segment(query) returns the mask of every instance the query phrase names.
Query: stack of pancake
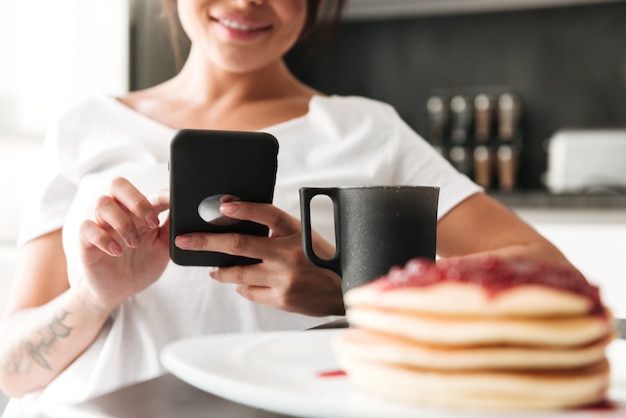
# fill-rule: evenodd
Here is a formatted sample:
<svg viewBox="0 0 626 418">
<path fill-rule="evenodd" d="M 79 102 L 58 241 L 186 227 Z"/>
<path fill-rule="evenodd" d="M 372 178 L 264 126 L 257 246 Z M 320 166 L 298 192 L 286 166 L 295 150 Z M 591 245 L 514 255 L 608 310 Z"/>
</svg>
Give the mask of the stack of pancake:
<svg viewBox="0 0 626 418">
<path fill-rule="evenodd" d="M 601 302 L 598 288 L 592 285 L 576 270 L 540 264 L 528 260 L 516 259 L 504 261 L 493 257 L 442 259 L 437 263 L 415 259 L 402 268 L 393 268 L 388 275 L 345 293 L 349 328 L 332 342 L 340 364 L 354 384 L 367 392 L 416 404 L 433 404 L 452 407 L 498 409 L 555 409 L 579 407 L 604 401 L 609 385 L 609 369 L 604 350 L 614 336 L 613 318 Z"/>
</svg>

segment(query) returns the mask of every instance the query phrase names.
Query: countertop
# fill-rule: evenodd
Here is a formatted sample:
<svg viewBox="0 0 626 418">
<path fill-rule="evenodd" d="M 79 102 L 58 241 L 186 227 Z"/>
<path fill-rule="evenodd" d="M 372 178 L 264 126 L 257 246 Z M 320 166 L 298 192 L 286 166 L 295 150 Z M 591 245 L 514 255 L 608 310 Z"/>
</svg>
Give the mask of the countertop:
<svg viewBox="0 0 626 418">
<path fill-rule="evenodd" d="M 626 194 L 616 192 L 569 194 L 552 194 L 546 191 L 522 191 L 508 194 L 504 193 L 488 193 L 494 198 L 514 211 L 524 219 L 534 225 L 562 225 L 566 224 L 578 228 L 585 225 L 596 227 L 603 225 L 612 228 L 626 225 Z"/>
<path fill-rule="evenodd" d="M 590 210 L 622 210 L 626 212 L 626 190 L 608 190 L 585 193 L 573 194 L 553 194 L 543 190 L 529 190 L 509 193 L 491 192 L 487 193 L 500 202 L 509 207 L 516 209 L 547 209 Z"/>
</svg>

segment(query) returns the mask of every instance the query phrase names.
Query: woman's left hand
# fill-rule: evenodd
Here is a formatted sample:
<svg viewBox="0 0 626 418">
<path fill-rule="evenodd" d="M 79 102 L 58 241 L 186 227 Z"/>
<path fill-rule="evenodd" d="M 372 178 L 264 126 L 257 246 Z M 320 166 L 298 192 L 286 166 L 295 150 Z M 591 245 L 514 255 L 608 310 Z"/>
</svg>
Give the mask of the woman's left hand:
<svg viewBox="0 0 626 418">
<path fill-rule="evenodd" d="M 265 204 L 239 201 L 223 203 L 220 208 L 223 214 L 232 218 L 252 221 L 268 226 L 271 231 L 271 237 L 263 237 L 232 233 L 199 233 L 187 234 L 176 237 L 175 243 L 180 249 L 213 251 L 261 259 L 262 263 L 244 266 L 222 267 L 212 271 L 211 276 L 220 282 L 236 284 L 238 293 L 249 300 L 287 311 L 313 316 L 342 315 L 344 311 L 340 278 L 332 271 L 317 267 L 308 261 L 302 250 L 301 224 L 299 220 L 270 204 Z M 317 254 L 322 258 L 330 258 L 335 251 L 332 245 L 315 233 L 313 243 Z"/>
</svg>

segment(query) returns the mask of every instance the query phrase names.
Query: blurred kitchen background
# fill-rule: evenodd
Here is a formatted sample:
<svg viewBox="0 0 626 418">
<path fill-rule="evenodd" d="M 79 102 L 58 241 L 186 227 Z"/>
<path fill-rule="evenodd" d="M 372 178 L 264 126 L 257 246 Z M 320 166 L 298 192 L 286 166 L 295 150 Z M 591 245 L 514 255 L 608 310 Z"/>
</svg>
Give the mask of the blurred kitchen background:
<svg viewBox="0 0 626 418">
<path fill-rule="evenodd" d="M 362 95 L 386 101 L 418 132 L 440 150 L 443 155 L 558 244 L 579 268 L 601 286 L 615 312 L 626 317 L 626 286 L 618 262 L 626 258 L 626 23 L 626 0 L 349 0 L 346 18 L 329 43 L 319 44 L 314 52 L 298 49 L 287 60 L 298 76 L 325 93 Z M 53 116 L 69 101 L 95 88 L 116 95 L 160 82 L 174 74 L 177 68 L 157 0 L 3 0 L 0 4 L 0 172 L 4 200 L 0 208 L 0 308 L 4 305 L 13 270 L 15 238 L 21 218 L 24 179 L 28 178 L 33 157 Z M 184 55 L 189 46 L 183 39 L 181 46 Z"/>
<path fill-rule="evenodd" d="M 327 93 L 364 95 L 391 103 L 411 126 L 438 147 L 463 171 L 493 190 L 541 189 L 546 186 L 547 140 L 560 129 L 601 129 L 626 127 L 626 27 L 623 20 L 626 10 L 625 2 L 525 0 L 492 1 L 486 0 L 444 1 L 404 0 L 351 0 L 347 19 L 330 44 L 319 45 L 316 55 L 307 58 L 304 51 L 296 51 L 288 61 L 301 78 Z M 167 34 L 158 28 L 158 2 L 138 1 L 136 5 L 130 88 L 148 87 L 168 77 L 175 71 L 175 64 L 168 52 Z M 500 174 L 515 171 L 513 178 L 501 185 Z M 620 164 L 621 173 L 626 175 L 626 165 Z M 611 182 L 624 184 L 624 177 Z M 499 154 L 502 169 L 497 171 Z"/>
</svg>

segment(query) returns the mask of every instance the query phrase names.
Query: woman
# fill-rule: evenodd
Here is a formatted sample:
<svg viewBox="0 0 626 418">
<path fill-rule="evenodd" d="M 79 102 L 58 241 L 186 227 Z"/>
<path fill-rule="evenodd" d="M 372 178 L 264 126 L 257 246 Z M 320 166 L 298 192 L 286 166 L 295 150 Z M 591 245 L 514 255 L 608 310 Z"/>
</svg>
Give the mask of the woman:
<svg viewBox="0 0 626 418">
<path fill-rule="evenodd" d="M 175 339 L 210 333 L 308 328 L 344 312 L 339 278 L 330 272 L 311 265 L 302 253 L 297 189 L 302 186 L 322 186 L 399 183 L 441 186 L 437 252 L 442 258 L 488 252 L 503 256 L 517 255 L 567 264 L 558 250 L 506 209 L 485 195 L 476 185 L 452 169 L 385 104 L 357 97 L 325 96 L 298 81 L 283 63 L 283 57 L 314 25 L 318 0 L 177 0 L 178 16 L 192 46 L 181 72 L 163 84 L 116 99 L 97 93 L 70 106 L 56 121 L 45 140 L 46 162 L 22 229 L 15 285 L 0 337 L 3 368 L 0 373 L 1 388 L 13 398 L 5 416 L 23 416 L 50 402 L 75 402 L 164 372 L 157 358 L 163 345 Z M 264 259 L 262 264 L 213 270 L 177 266 L 170 262 L 167 211 L 167 166 L 169 142 L 178 128 L 267 131 L 280 141 L 279 167 L 274 206 L 232 201 L 221 206 L 224 215 L 266 224 L 272 232 L 269 238 L 203 234 L 179 235 L 174 243 L 182 249 L 211 250 Z M 320 225 L 316 245 L 321 256 L 333 254 L 331 224 Z M 319 218 L 332 222 L 330 214 Z"/>
</svg>

